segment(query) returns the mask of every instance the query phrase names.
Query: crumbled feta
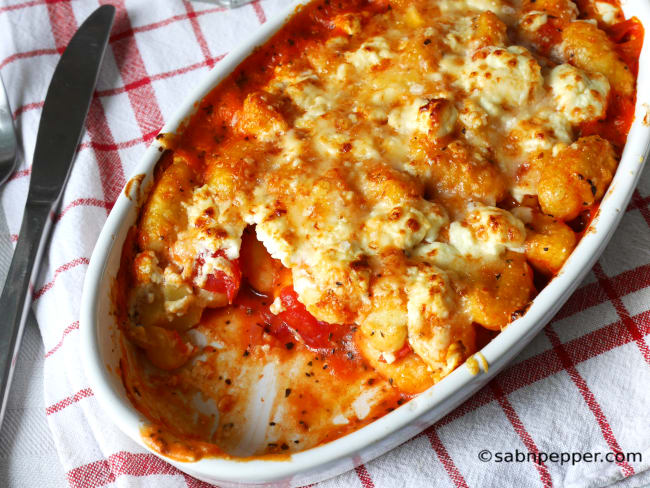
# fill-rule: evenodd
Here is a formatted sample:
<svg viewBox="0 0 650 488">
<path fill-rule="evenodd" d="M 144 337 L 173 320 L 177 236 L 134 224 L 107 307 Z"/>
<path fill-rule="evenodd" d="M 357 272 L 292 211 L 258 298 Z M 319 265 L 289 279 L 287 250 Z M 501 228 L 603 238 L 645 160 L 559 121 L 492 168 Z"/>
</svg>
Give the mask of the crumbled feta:
<svg viewBox="0 0 650 488">
<path fill-rule="evenodd" d="M 269 308 L 270 312 L 274 314 L 275 315 L 277 315 L 285 310 L 284 306 L 281 301 L 280 297 L 276 297 L 272 303 Z"/>
<path fill-rule="evenodd" d="M 511 46 L 507 48 L 489 47 L 478 50 L 466 64 L 459 64 L 457 60 L 451 59 L 441 63 L 441 69 L 455 78 L 455 84 L 461 87 L 475 99 L 485 111 L 494 116 L 500 116 L 503 112 L 503 107 L 515 108 L 531 102 L 542 92 L 543 80 L 540 66 L 528 50 L 520 46 Z"/>
<path fill-rule="evenodd" d="M 391 50 L 385 38 L 381 37 L 373 37 L 362 44 L 357 50 L 350 53 L 346 53 L 346 59 L 360 71 L 367 70 L 378 65 L 384 60 L 390 59 L 394 57 L 394 54 Z"/>
<path fill-rule="evenodd" d="M 430 240 L 435 240 L 441 227 L 448 222 L 445 212 L 436 204 L 423 200 L 417 203 L 421 209 L 408 205 L 402 205 L 382 204 L 375 207 L 370 213 L 368 218 L 363 227 L 361 238 L 365 248 L 374 250 L 392 248 L 405 250 L 410 249 L 426 238 Z"/>
<path fill-rule="evenodd" d="M 548 22 L 548 15 L 546 12 L 538 11 L 532 11 L 525 14 L 520 21 L 520 26 L 524 29 L 528 31 L 535 32 Z"/>
<path fill-rule="evenodd" d="M 449 100 L 439 99 L 427 100 L 423 98 L 415 98 L 410 104 L 393 109 L 388 116 L 388 124 L 402 134 L 411 134 L 417 131 L 430 135 L 435 138 L 443 137 L 451 133 L 458 116 L 457 110 Z"/>
<path fill-rule="evenodd" d="M 612 25 L 616 23 L 621 19 L 622 15 L 620 8 L 618 6 L 608 2 L 595 2 L 595 8 L 602 21 L 603 22 L 608 25 Z"/>
<path fill-rule="evenodd" d="M 523 253 L 523 246 L 526 235 L 524 224 L 509 212 L 500 208 L 486 206 L 478 204 L 468 213 L 462 222 L 453 222 L 449 228 L 449 242 L 462 254 L 478 258 L 494 258 L 499 256 L 507 249 Z"/>
<path fill-rule="evenodd" d="M 606 77 L 599 73 L 588 74 L 578 68 L 568 64 L 563 64 L 556 67 L 551 71 L 549 79 L 553 94 L 558 110 L 570 121 L 575 124 L 600 118 L 605 115 L 610 86 Z"/>
</svg>

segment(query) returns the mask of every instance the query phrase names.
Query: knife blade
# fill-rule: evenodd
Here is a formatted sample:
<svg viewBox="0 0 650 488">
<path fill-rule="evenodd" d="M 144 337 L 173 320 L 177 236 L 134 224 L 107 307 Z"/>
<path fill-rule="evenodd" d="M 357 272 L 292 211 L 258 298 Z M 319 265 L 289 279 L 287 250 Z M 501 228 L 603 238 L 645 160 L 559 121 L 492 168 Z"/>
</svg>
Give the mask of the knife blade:
<svg viewBox="0 0 650 488">
<path fill-rule="evenodd" d="M 72 38 L 57 65 L 46 95 L 36 141 L 29 189 L 19 236 L 0 301 L 1 320 L 0 325 L 0 425 L 4 417 L 14 367 L 26 318 L 30 305 L 34 282 L 49 235 L 53 216 L 58 208 L 82 134 L 115 14 L 115 7 L 107 5 L 95 10 L 81 26 Z"/>
</svg>

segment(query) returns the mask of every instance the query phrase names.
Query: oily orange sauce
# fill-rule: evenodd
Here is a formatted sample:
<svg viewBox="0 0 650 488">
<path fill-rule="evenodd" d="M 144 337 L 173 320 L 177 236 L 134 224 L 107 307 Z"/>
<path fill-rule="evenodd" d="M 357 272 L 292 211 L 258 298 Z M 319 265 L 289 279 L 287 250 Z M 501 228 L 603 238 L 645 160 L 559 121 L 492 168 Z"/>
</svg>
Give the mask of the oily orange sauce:
<svg viewBox="0 0 650 488">
<path fill-rule="evenodd" d="M 196 352 L 204 359 L 167 373 L 149 370 L 143 355 L 136 350 L 130 356 L 125 350 L 119 370 L 130 400 L 152 423 L 142 428 L 142 436 L 148 446 L 170 458 L 182 461 L 194 461 L 206 456 L 243 460 L 251 457 L 236 451 L 237 440 L 246 433 L 247 413 L 239 408 L 247 402 L 247 392 L 254 387 L 251 371 L 263 371 L 263 366 L 269 362 L 278 364 L 278 392 L 267 428 L 267 442 L 262 451 L 253 454 L 256 458 L 277 460 L 288 459 L 290 453 L 332 440 L 358 429 L 398 407 L 411 397 L 400 392 L 363 362 L 353 340 L 356 327 L 352 325 L 340 326 L 336 334 L 319 344 L 308 346 L 268 310 L 274 298 L 258 292 L 249 284 L 244 276 L 239 292 L 231 305 L 216 309 L 206 309 L 197 328 L 210 342 Z M 336 415 L 331 406 L 349 410 L 353 400 L 367 388 L 375 388 L 377 400 L 360 420 L 352 417 L 344 424 L 336 425 L 331 422 Z M 198 414 L 189 400 L 199 394 L 203 400 L 213 398 L 218 408 L 220 418 L 216 421 L 214 415 Z M 123 267 L 128 269 L 134 248 L 133 235 L 123 250 Z M 125 290 L 129 278 L 127 273 L 121 273 L 115 290 Z M 223 350 L 230 354 L 224 362 L 221 357 Z M 211 395 L 216 384 L 219 391 Z"/>
<path fill-rule="evenodd" d="M 636 102 L 636 91 L 632 97 L 626 97 L 612 90 L 609 97 L 607 113 L 605 119 L 598 120 L 583 124 L 580 129 L 582 136 L 599 135 L 613 143 L 619 154 L 622 150 L 634 118 L 634 113 Z M 640 21 L 635 17 L 614 25 L 608 29 L 607 33 L 614 43 L 619 54 L 636 77 L 638 70 L 638 62 L 643 44 L 644 30 Z"/>
</svg>

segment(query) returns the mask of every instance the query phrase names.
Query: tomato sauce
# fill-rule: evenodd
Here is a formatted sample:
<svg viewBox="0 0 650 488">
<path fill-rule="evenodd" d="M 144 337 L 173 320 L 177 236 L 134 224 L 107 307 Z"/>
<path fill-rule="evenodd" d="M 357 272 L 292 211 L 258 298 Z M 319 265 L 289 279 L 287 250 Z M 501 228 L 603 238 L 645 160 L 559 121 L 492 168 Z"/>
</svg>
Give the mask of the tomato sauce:
<svg viewBox="0 0 650 488">
<path fill-rule="evenodd" d="M 222 293 L 226 294 L 229 304 L 232 304 L 234 299 L 238 292 L 241 282 L 241 278 L 242 274 L 239 259 L 230 260 L 231 266 L 231 274 L 227 274 L 220 270 L 215 271 L 207 276 L 206 281 L 203 288 L 214 293 Z M 221 249 L 212 255 L 212 257 L 220 256 L 225 257 L 225 254 Z M 199 267 L 204 264 L 204 259 L 200 257 L 196 259 Z"/>
<path fill-rule="evenodd" d="M 583 123 L 580 128 L 581 136 L 599 135 L 613 143 L 620 154 L 627 139 L 627 135 L 634 119 L 634 113 L 636 101 L 636 94 L 632 97 L 626 97 L 611 89 L 609 97 L 607 113 L 604 119 Z M 616 24 L 609 28 L 607 33 L 614 43 L 617 51 L 636 77 L 638 71 L 638 62 L 643 44 L 644 34 L 643 26 L 635 17 Z"/>
<path fill-rule="evenodd" d="M 284 288 L 279 296 L 285 310 L 275 315 L 269 310 L 273 299 L 257 292 L 245 281 L 232 306 L 242 308 L 246 314 L 249 345 L 264 345 L 263 334 L 269 334 L 273 339 L 272 346 L 291 350 L 297 347 L 305 347 L 318 355 L 323 361 L 327 361 L 331 372 L 343 377 L 352 375 L 361 367 L 361 359 L 352 339 L 355 327 L 351 325 L 329 324 L 315 319 L 297 299 L 295 291 L 290 287 Z"/>
</svg>

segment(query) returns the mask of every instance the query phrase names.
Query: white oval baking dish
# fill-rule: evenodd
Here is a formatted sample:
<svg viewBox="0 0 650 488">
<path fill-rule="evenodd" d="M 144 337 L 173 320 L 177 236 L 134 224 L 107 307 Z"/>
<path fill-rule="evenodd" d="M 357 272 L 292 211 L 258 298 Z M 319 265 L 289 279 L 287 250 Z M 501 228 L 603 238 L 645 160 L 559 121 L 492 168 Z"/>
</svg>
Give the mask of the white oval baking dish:
<svg viewBox="0 0 650 488">
<path fill-rule="evenodd" d="M 208 458 L 191 463 L 165 459 L 181 470 L 202 480 L 224 486 L 270 483 L 295 486 L 316 482 L 336 475 L 375 458 L 406 441 L 437 421 L 481 388 L 510 362 L 532 339 L 554 315 L 574 290 L 602 252 L 621 218 L 635 187 L 650 149 L 650 91 L 642 88 L 650 86 L 650 48 L 646 40 L 641 56 L 635 121 L 631 129 L 618 171 L 589 230 L 556 278 L 538 295 L 525 315 L 514 322 L 481 350 L 490 368 L 474 376 L 464 364 L 442 381 L 399 408 L 359 430 L 326 444 L 292 455 L 286 460 L 235 460 Z M 145 448 L 139 431 L 146 419 L 130 405 L 118 374 L 119 348 L 113 348 L 114 340 L 121 334 L 112 314 L 111 287 L 119 266 L 121 250 L 127 231 L 136 219 L 138 198 L 122 192 L 107 220 L 96 245 L 86 276 L 82 300 L 80 323 L 84 367 L 94 394 L 113 422 L 126 434 Z M 161 131 L 172 133 L 195 108 L 195 102 L 201 99 L 245 58 L 255 46 L 260 45 L 281 27 L 297 6 L 308 1 L 302 0 L 291 5 L 283 14 L 268 22 L 245 44 L 225 57 L 189 95 L 176 114 Z M 135 175 L 145 175 L 141 184 L 132 187 L 147 188 L 160 155 L 159 146 L 154 142 L 136 168 Z M 629 0 L 622 3 L 626 17 L 635 16 L 650 30 L 650 2 Z"/>
</svg>

